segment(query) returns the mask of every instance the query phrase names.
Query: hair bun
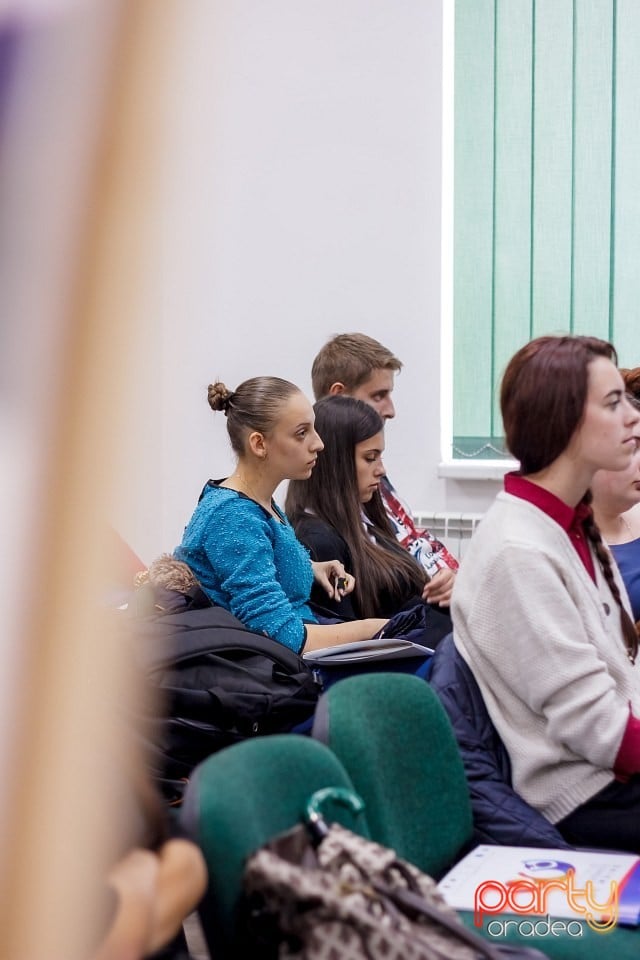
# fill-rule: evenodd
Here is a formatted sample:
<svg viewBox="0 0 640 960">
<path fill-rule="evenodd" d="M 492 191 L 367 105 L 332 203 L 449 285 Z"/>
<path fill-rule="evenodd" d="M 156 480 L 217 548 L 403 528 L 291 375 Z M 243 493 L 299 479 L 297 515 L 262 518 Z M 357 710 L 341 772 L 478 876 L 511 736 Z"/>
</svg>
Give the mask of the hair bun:
<svg viewBox="0 0 640 960">
<path fill-rule="evenodd" d="M 208 400 L 211 410 L 228 412 L 234 397 L 234 393 L 227 388 L 223 382 L 217 382 L 208 386 Z"/>
</svg>

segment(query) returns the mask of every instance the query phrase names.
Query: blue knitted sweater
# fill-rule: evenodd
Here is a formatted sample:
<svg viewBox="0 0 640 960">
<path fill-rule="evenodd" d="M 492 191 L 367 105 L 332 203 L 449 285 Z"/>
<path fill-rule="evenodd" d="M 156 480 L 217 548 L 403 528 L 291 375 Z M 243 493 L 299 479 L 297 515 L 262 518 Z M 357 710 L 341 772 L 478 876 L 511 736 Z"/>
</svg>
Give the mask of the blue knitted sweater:
<svg viewBox="0 0 640 960">
<path fill-rule="evenodd" d="M 174 550 L 174 556 L 188 565 L 212 602 L 230 611 L 252 631 L 263 633 L 298 652 L 302 649 L 306 636 L 304 622 L 318 622 L 307 604 L 313 581 L 313 572 L 308 551 L 300 543 L 285 516 L 278 510 L 283 522 L 278 521 L 253 500 L 229 488 L 207 485 L 185 530 L 181 544 Z"/>
</svg>

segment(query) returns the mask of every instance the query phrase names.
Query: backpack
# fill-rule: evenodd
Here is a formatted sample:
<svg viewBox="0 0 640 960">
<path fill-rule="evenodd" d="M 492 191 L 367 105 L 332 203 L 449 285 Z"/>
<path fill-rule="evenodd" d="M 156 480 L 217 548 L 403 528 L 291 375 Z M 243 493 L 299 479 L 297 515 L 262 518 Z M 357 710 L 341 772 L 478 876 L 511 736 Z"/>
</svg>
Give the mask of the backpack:
<svg viewBox="0 0 640 960">
<path fill-rule="evenodd" d="M 194 767 L 212 753 L 248 737 L 289 731 L 311 720 L 321 689 L 320 677 L 293 650 L 263 635 L 248 631 L 237 618 L 222 607 L 202 604 L 201 596 L 192 606 L 185 597 L 185 609 L 171 613 L 154 612 L 135 616 L 133 637 L 138 665 L 150 690 L 138 726 L 146 743 L 152 774 L 166 800 L 173 805 L 179 805 L 188 779 Z"/>
</svg>

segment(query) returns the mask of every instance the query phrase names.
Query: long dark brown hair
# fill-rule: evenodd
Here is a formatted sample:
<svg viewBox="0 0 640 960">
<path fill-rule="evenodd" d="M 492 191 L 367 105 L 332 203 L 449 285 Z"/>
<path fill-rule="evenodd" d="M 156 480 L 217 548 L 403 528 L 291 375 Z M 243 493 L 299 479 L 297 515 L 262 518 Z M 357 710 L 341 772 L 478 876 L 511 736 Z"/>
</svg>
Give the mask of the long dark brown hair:
<svg viewBox="0 0 640 960">
<path fill-rule="evenodd" d="M 316 419 L 315 426 L 325 445 L 309 480 L 290 480 L 284 508 L 294 528 L 299 529 L 307 510 L 338 531 L 346 543 L 351 555 L 356 583 L 355 598 L 362 617 L 379 616 L 379 595 L 384 592 L 397 597 L 399 607 L 411 597 L 421 594 L 426 578 L 422 568 L 397 542 L 378 490 L 370 502 L 363 505 L 359 497 L 355 458 L 355 446 L 383 431 L 383 419 L 369 404 L 351 397 L 340 395 L 323 398 L 314 405 Z M 376 542 L 372 542 L 363 527 L 362 516 L 363 509 L 371 522 Z"/>
<path fill-rule="evenodd" d="M 542 336 L 524 345 L 510 360 L 502 380 L 500 399 L 507 448 L 520 463 L 519 473 L 524 476 L 538 472 L 551 464 L 565 450 L 584 417 L 589 383 L 589 364 L 598 357 L 604 357 L 617 365 L 617 355 L 612 343 L 593 337 L 575 336 Z M 606 547 L 591 511 L 584 523 L 585 529 L 608 585 L 619 607 L 622 633 L 629 658 L 634 664 L 638 651 L 638 635 L 633 622 L 622 603 L 620 592 L 614 577 L 610 554 Z M 592 497 L 589 489 L 581 501 L 590 507 Z"/>
</svg>

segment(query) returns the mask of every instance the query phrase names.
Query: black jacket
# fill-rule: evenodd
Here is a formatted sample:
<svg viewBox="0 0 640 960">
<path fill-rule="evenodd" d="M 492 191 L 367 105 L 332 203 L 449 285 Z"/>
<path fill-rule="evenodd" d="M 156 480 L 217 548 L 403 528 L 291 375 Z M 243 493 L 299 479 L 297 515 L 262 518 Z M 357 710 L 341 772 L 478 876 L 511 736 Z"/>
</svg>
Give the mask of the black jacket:
<svg viewBox="0 0 640 960">
<path fill-rule="evenodd" d="M 340 560 L 348 572 L 353 572 L 352 557 L 347 544 L 336 529 L 317 517 L 313 516 L 305 516 L 295 524 L 295 534 L 310 552 L 312 559 L 317 561 Z M 381 590 L 378 595 L 378 605 L 376 615 L 382 617 L 391 617 L 400 611 L 421 602 L 421 597 L 417 592 L 413 584 L 399 582 L 396 591 Z M 357 619 L 362 617 L 357 598 L 357 584 L 355 591 L 338 602 L 330 600 L 324 590 L 314 582 L 311 598 L 312 607 L 317 610 L 323 608 L 332 615 L 344 619 Z M 438 609 L 439 616 L 448 618 L 448 614 Z M 398 553 L 404 553 L 403 548 L 398 544 Z M 450 619 L 447 626 L 450 630 Z"/>
<path fill-rule="evenodd" d="M 310 552 L 313 561 L 340 560 L 349 574 L 353 572 L 352 558 L 347 544 L 335 529 L 316 517 L 306 516 L 295 524 L 296 536 Z M 321 586 L 314 580 L 310 600 L 311 606 L 315 611 L 344 620 L 350 620 L 362 618 L 354 594 L 347 595 L 339 601 L 331 600 Z"/>
<path fill-rule="evenodd" d="M 145 701 L 137 721 L 148 751 L 151 770 L 161 792 L 173 805 L 180 802 L 184 786 L 194 767 L 213 752 L 249 737 L 298 729 L 312 717 L 321 688 L 320 682 L 308 664 L 290 648 L 268 637 L 247 630 L 241 622 L 225 609 L 210 604 L 190 607 L 175 592 L 156 589 L 153 596 L 161 599 L 164 613 L 133 617 L 132 635 L 136 664 L 147 684 L 150 695 Z"/>
<path fill-rule="evenodd" d="M 506 749 L 490 719 L 480 690 L 470 669 L 457 650 L 451 634 L 440 642 L 433 657 L 429 683 L 438 694 L 451 721 L 462 756 L 470 792 L 477 843 L 570 848 L 554 825 L 521 798 L 512 787 L 510 762 Z"/>
</svg>

